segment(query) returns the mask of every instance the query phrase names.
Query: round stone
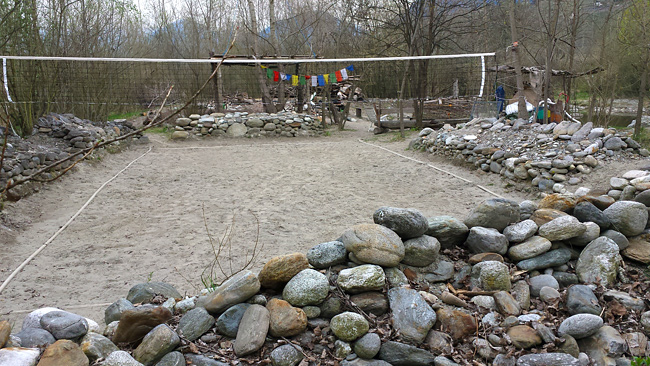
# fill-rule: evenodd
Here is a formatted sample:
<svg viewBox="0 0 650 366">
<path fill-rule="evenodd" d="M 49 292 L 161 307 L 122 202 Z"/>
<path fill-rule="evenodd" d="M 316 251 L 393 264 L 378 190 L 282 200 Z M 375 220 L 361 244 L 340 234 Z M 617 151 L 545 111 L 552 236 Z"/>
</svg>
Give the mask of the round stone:
<svg viewBox="0 0 650 366">
<path fill-rule="evenodd" d="M 559 241 L 569 239 L 583 234 L 586 229 L 585 225 L 572 216 L 561 216 L 539 227 L 539 235 L 551 241 Z"/>
<path fill-rule="evenodd" d="M 522 243 L 511 247 L 508 251 L 508 256 L 514 261 L 519 261 L 535 257 L 547 252 L 552 247 L 552 243 L 548 239 L 538 236 L 533 236 Z"/>
<path fill-rule="evenodd" d="M 361 358 L 366 359 L 371 359 L 375 357 L 380 350 L 381 346 L 381 340 L 379 336 L 375 333 L 367 333 L 356 341 L 353 348 L 355 354 Z"/>
<path fill-rule="evenodd" d="M 357 293 L 380 290 L 384 287 L 386 280 L 384 271 L 380 266 L 368 264 L 342 270 L 338 275 L 337 282 L 343 290 L 349 293 Z"/>
<path fill-rule="evenodd" d="M 471 273 L 472 283 L 486 291 L 510 291 L 511 287 L 509 267 L 501 262 L 493 261 L 484 261 L 486 262 L 481 262 L 473 266 Z"/>
<path fill-rule="evenodd" d="M 627 237 L 638 235 L 642 233 L 646 226 L 648 219 L 648 212 L 645 205 L 641 203 L 633 201 L 619 201 L 614 203 L 606 209 L 603 212 L 610 221 L 614 228 L 615 228 Z"/>
<path fill-rule="evenodd" d="M 330 242 L 322 243 L 311 248 L 307 253 L 307 259 L 312 266 L 317 269 L 325 269 L 336 265 L 345 263 L 347 259 L 347 251 L 344 244 L 338 241 L 334 241 Z"/>
<path fill-rule="evenodd" d="M 396 267 L 404 257 L 405 253 L 403 242 L 397 234 L 391 230 L 383 226 L 375 224 L 361 224 L 353 227 L 344 232 L 340 239 L 344 244 L 346 249 L 353 254 L 357 259 L 366 263 L 375 264 L 386 267 Z"/>
<path fill-rule="evenodd" d="M 408 208 L 402 208 L 388 207 L 384 206 L 379 208 L 373 215 L 373 221 L 377 224 L 382 225 L 392 230 L 402 238 L 407 239 L 422 236 L 428 229 L 428 221 L 424 215 L 417 210 Z"/>
<path fill-rule="evenodd" d="M 329 283 L 325 275 L 313 269 L 305 269 L 292 278 L 285 287 L 282 293 L 282 297 L 292 305 L 295 306 L 318 305 L 326 298 L 329 292 Z"/>
<path fill-rule="evenodd" d="M 332 331 L 336 337 L 343 341 L 350 342 L 355 340 L 367 333 L 369 329 L 369 325 L 366 319 L 362 315 L 351 312 L 344 312 L 344 313 L 337 315 L 331 319 L 330 326 Z"/>
<path fill-rule="evenodd" d="M 422 236 L 404 241 L 405 255 L 402 261 L 402 263 L 413 266 L 424 267 L 434 262 L 438 259 L 438 254 L 441 246 L 439 241 L 435 238 L 427 235 Z"/>
<path fill-rule="evenodd" d="M 557 331 L 561 334 L 567 334 L 576 339 L 580 339 L 588 337 L 596 333 L 603 324 L 603 319 L 599 316 L 591 314 L 576 314 L 564 320 Z"/>
</svg>

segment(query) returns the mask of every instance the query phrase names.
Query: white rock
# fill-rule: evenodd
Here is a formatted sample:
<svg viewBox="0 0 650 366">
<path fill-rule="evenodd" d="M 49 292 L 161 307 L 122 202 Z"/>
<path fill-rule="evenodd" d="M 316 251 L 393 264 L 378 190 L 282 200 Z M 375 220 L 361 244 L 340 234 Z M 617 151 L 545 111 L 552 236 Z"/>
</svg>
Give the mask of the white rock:
<svg viewBox="0 0 650 366">
<path fill-rule="evenodd" d="M 650 175 L 650 172 L 645 170 L 631 170 L 623 174 L 622 178 L 629 179 L 627 180 L 634 179 L 644 177 L 648 175 Z"/>
<path fill-rule="evenodd" d="M 46 308 L 41 308 L 33 311 L 28 314 L 23 320 L 22 329 L 33 328 L 42 329 L 40 322 L 42 316 L 50 312 L 55 311 L 62 311 L 61 309 L 50 307 L 44 307 Z"/>
<path fill-rule="evenodd" d="M 0 350 L 0 365 L 15 366 L 36 366 L 40 355 L 40 350 L 33 348 L 4 348 Z"/>
</svg>

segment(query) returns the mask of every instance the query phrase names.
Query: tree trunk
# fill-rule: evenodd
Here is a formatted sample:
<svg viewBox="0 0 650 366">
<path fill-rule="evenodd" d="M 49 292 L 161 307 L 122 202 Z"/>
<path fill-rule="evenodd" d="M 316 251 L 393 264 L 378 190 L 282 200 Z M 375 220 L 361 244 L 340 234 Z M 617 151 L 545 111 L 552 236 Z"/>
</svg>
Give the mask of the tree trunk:
<svg viewBox="0 0 650 366">
<path fill-rule="evenodd" d="M 275 55 L 277 57 L 281 55 L 279 44 L 279 40 L 277 36 L 276 28 L 275 5 L 275 0 L 269 0 L 269 10 L 270 32 L 270 41 L 274 49 Z M 281 80 L 278 85 L 277 92 L 277 100 L 278 102 L 275 108 L 277 112 L 284 110 L 285 100 L 285 85 Z M 278 72 L 284 73 L 284 68 L 283 64 L 278 64 Z"/>
<path fill-rule="evenodd" d="M 548 39 L 547 45 L 546 60 L 544 79 L 544 86 L 543 99 L 544 103 L 543 120 L 544 123 L 548 122 L 548 118 L 550 117 L 548 100 L 552 95 L 551 91 L 552 65 L 551 66 L 556 40 L 556 30 L 559 14 L 560 0 L 556 0 L 555 5 L 555 10 L 551 19 L 551 4 L 549 1 L 549 20 L 550 24 L 547 37 Z"/>
<path fill-rule="evenodd" d="M 267 113 L 275 113 L 276 111 L 273 101 L 270 95 L 269 89 L 266 82 L 266 75 L 264 71 L 261 67 L 256 67 L 256 74 L 258 81 L 262 98 L 262 101 L 264 108 Z M 255 9 L 255 6 L 252 0 L 247 0 L 248 4 L 251 21 L 251 29 L 253 33 L 253 40 L 254 38 L 253 49 L 254 55 L 258 55 L 258 26 Z"/>
<path fill-rule="evenodd" d="M 575 54 L 575 50 L 576 46 L 578 29 L 580 24 L 580 4 L 581 0 L 573 0 L 573 11 L 571 21 L 570 35 L 569 46 L 569 71 L 573 73 L 574 72 Z M 571 99 L 574 78 L 569 78 L 566 90 L 567 97 Z M 565 105 L 565 111 L 568 112 L 570 111 L 570 104 L 568 101 Z"/>
<path fill-rule="evenodd" d="M 509 14 L 511 35 L 512 41 L 513 42 L 512 49 L 513 60 L 516 76 L 517 93 L 519 94 L 518 103 L 518 118 L 527 119 L 528 115 L 525 99 L 524 92 L 523 78 L 518 50 L 517 29 L 516 30 L 515 18 L 516 0 L 512 0 Z"/>
<path fill-rule="evenodd" d="M 634 137 L 637 138 L 639 137 L 641 130 L 644 102 L 646 91 L 646 84 L 648 76 L 648 67 L 650 55 L 649 55 L 647 50 L 645 58 L 643 65 L 643 70 L 641 76 L 639 94 L 638 104 L 637 109 L 636 123 L 634 129 Z"/>
</svg>

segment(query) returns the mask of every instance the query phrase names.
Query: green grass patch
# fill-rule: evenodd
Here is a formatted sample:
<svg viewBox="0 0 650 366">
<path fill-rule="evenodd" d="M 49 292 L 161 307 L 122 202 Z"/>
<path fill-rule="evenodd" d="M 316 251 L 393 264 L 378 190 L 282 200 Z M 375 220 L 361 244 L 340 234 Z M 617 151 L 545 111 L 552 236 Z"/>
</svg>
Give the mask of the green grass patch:
<svg viewBox="0 0 650 366">
<path fill-rule="evenodd" d="M 650 130 L 643 128 L 641 128 L 639 135 L 634 138 L 643 148 L 650 149 Z"/>
<path fill-rule="evenodd" d="M 109 113 L 107 119 L 107 120 L 124 119 L 129 119 L 135 117 L 141 116 L 148 111 L 144 110 L 138 110 L 140 111 L 122 112 L 117 112 Z"/>
<path fill-rule="evenodd" d="M 154 126 L 156 127 L 152 127 L 146 130 L 145 133 L 160 134 L 166 134 L 171 132 L 171 129 L 167 126 Z"/>
</svg>

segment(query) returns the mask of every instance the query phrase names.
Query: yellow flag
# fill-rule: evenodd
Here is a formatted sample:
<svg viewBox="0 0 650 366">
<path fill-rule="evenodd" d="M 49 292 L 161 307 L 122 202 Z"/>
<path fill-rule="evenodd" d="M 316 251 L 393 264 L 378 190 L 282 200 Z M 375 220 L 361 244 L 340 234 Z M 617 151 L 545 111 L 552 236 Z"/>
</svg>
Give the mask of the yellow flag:
<svg viewBox="0 0 650 366">
<path fill-rule="evenodd" d="M 326 84 L 330 83 L 329 82 L 329 74 L 324 74 L 325 85 Z"/>
<path fill-rule="evenodd" d="M 292 85 L 294 86 L 298 86 L 299 80 L 299 76 L 297 75 L 292 75 Z"/>
</svg>

